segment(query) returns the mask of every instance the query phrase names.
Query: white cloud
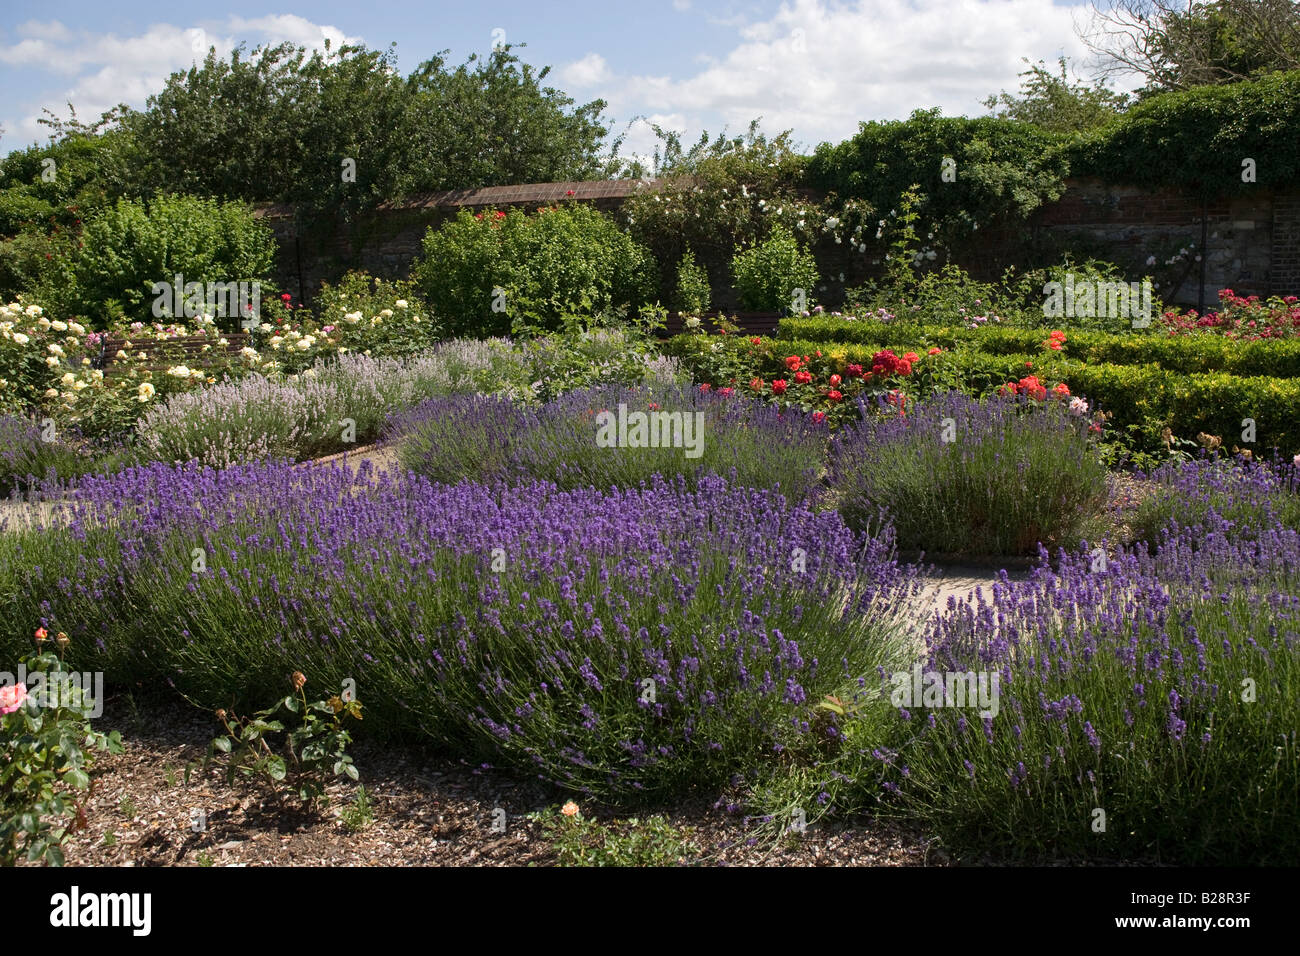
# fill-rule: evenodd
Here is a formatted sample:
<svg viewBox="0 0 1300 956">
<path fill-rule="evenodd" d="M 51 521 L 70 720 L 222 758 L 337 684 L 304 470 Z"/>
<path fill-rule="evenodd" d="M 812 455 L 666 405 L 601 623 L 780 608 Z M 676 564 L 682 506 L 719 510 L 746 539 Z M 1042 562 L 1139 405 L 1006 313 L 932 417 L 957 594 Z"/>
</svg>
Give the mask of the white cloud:
<svg viewBox="0 0 1300 956">
<path fill-rule="evenodd" d="M 612 78 L 612 74 L 605 59 L 597 53 L 589 53 L 581 59 L 561 68 L 558 75 L 565 88 L 585 89 L 609 82 Z"/>
<path fill-rule="evenodd" d="M 691 6 L 691 0 L 672 0 L 672 5 L 675 10 L 681 12 L 689 10 Z"/>
<path fill-rule="evenodd" d="M 767 19 L 733 24 L 737 40 L 732 48 L 701 64 L 693 75 L 672 78 L 618 74 L 606 67 L 596 93 L 610 102 L 610 112 L 623 122 L 635 115 L 681 116 L 683 130 L 719 132 L 724 123 L 733 133 L 745 130 L 752 119 L 761 115 L 765 132 L 794 129 L 796 141 L 811 146 L 822 140 L 837 142 L 855 133 L 859 120 L 906 118 L 914 109 L 938 106 L 948 115 L 984 115 L 983 99 L 1003 89 L 1018 90 L 1024 57 L 1051 63 L 1062 54 L 1081 64 L 1087 52 L 1074 33 L 1071 9 L 1046 0 L 863 0 L 850 4 L 833 4 L 818 0 L 792 0 Z"/>
<path fill-rule="evenodd" d="M 248 19 L 232 16 L 223 21 L 205 21 L 184 26 L 159 22 L 138 35 L 124 37 L 71 30 L 59 21 L 23 23 L 16 31 L 20 39 L 9 45 L 0 45 L 0 63 L 53 74 L 54 82 L 36 102 L 8 105 L 14 112 L 0 119 L 8 147 L 46 140 L 49 131 L 36 122 L 44 105 L 63 116 L 70 101 L 83 121 L 91 120 L 121 102 L 141 108 L 149 95 L 162 89 L 169 75 L 202 60 L 211 45 L 222 58 L 242 41 L 251 47 L 288 41 L 312 49 L 323 49 L 326 38 L 333 47 L 361 41 L 332 26 L 315 24 L 299 16 L 282 15 Z"/>
</svg>

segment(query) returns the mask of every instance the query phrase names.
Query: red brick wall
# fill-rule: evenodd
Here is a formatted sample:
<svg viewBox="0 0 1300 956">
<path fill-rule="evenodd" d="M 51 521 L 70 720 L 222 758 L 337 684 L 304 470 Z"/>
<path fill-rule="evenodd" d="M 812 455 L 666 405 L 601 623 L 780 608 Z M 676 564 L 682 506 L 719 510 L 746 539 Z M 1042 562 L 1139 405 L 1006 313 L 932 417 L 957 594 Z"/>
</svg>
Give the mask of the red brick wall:
<svg viewBox="0 0 1300 956">
<path fill-rule="evenodd" d="M 271 206 L 261 210 L 281 243 L 276 278 L 285 288 L 311 301 L 324 281 L 334 281 L 354 267 L 389 278 L 406 276 L 427 230 L 463 208 L 537 207 L 563 201 L 586 201 L 605 211 L 613 211 L 645 183 L 624 180 L 522 185 L 450 191 L 383 205 L 341 231 L 297 235 L 291 209 Z M 1200 243 L 1200 199 L 1174 190 L 1151 192 L 1088 180 L 1070 180 L 1061 199 L 1039 211 L 1024 228 L 984 233 L 956 256 L 958 262 L 983 278 L 996 278 L 1022 254 L 1026 237 L 1050 238 L 1062 244 L 1084 239 L 1105 258 L 1142 263 L 1151 255 L 1162 256 L 1190 242 Z M 1219 288 L 1230 287 L 1241 294 L 1300 294 L 1300 190 L 1275 194 L 1263 189 L 1236 198 L 1211 202 L 1206 209 L 1209 239 L 1206 260 L 1206 299 L 1213 303 Z M 820 297 L 834 304 L 843 292 L 881 269 L 871 261 L 883 256 L 885 249 L 869 248 L 865 255 L 848 253 L 847 247 L 824 250 L 835 254 L 824 265 L 826 287 Z M 1177 290 L 1158 290 L 1167 301 L 1196 302 L 1196 268 Z M 732 297 L 718 289 L 717 304 L 725 306 Z"/>
</svg>

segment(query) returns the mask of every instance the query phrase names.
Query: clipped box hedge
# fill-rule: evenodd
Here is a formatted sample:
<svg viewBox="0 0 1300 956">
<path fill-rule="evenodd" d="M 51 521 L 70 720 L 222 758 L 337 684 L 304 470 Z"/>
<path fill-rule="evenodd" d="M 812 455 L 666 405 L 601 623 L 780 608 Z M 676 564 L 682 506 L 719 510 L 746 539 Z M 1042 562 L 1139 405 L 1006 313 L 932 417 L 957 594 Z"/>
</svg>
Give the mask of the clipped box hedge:
<svg viewBox="0 0 1300 956">
<path fill-rule="evenodd" d="M 1193 439 L 1202 432 L 1221 437 L 1226 448 L 1237 445 L 1267 456 L 1275 446 L 1286 458 L 1300 452 L 1300 379 L 1212 372 L 1181 373 L 1153 363 L 1127 364 L 1077 360 L 1065 352 L 1028 351 L 997 354 L 966 348 L 947 350 L 936 356 L 927 355 L 927 340 L 917 341 L 916 326 L 912 336 L 885 342 L 828 342 L 803 339 L 763 339 L 760 347 L 752 348 L 748 338 L 690 335 L 679 335 L 667 343 L 666 351 L 680 358 L 690 371 L 720 385 L 719 369 L 728 369 L 741 387 L 755 374 L 767 381 L 788 375 L 782 362 L 787 355 L 812 356 L 821 351 L 820 366 L 841 373 L 852 363 L 869 368 L 873 354 L 885 347 L 900 354 L 909 349 L 921 355 L 907 388 L 918 395 L 951 387 L 975 394 L 987 394 L 1004 384 L 1033 374 L 1049 387 L 1064 381 L 1074 395 L 1084 397 L 1110 414 L 1109 428 L 1123 431 L 1136 430 L 1138 444 L 1152 451 L 1159 445 L 1161 429 L 1168 426 L 1178 438 Z M 1242 439 L 1245 419 L 1255 422 L 1256 440 L 1252 445 Z M 900 331 L 905 327 L 876 325 L 872 327 Z"/>
<path fill-rule="evenodd" d="M 1266 376 L 1300 379 L 1300 339 L 1237 341 L 1213 334 L 1198 335 L 1122 334 L 1091 331 L 1072 331 L 1065 327 L 1066 341 L 1060 354 L 1079 361 L 1123 365 L 1155 364 L 1181 374 L 1225 372 L 1240 376 Z M 969 348 L 994 355 L 1043 352 L 1046 330 L 993 327 L 973 329 L 962 326 L 864 321 L 853 322 L 832 318 L 782 319 L 777 333 L 781 340 L 867 344 L 885 348 Z"/>
</svg>

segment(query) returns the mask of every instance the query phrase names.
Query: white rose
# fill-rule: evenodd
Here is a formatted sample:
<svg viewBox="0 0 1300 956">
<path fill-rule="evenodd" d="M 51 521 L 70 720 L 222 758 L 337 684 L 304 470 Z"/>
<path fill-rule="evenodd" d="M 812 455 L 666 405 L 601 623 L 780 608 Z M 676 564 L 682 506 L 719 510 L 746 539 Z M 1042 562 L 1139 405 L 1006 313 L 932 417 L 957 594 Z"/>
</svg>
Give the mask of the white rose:
<svg viewBox="0 0 1300 956">
<path fill-rule="evenodd" d="M 406 309 L 408 306 L 408 300 L 400 299 L 395 302 L 395 307 L 401 309 Z"/>
<path fill-rule="evenodd" d="M 29 341 L 29 337 L 22 333 L 13 333 L 13 340 L 20 345 L 27 345 Z"/>
<path fill-rule="evenodd" d="M 50 326 L 56 331 L 63 332 L 68 330 L 68 323 L 61 321 L 53 321 Z"/>
<path fill-rule="evenodd" d="M 153 385 L 147 382 L 142 384 L 138 387 L 137 394 L 138 401 L 143 403 L 149 401 L 155 394 L 155 389 Z"/>
<path fill-rule="evenodd" d="M 61 380 L 62 384 L 69 385 L 73 384 L 76 380 L 76 376 L 71 372 L 64 374 Z"/>
<path fill-rule="evenodd" d="M 344 314 L 344 320 L 350 324 L 354 324 L 361 320 L 363 314 L 359 311 Z"/>
<path fill-rule="evenodd" d="M 27 316 L 32 317 L 38 317 L 43 313 L 43 309 L 38 305 L 29 305 L 24 311 Z"/>
<path fill-rule="evenodd" d="M 182 379 L 190 377 L 191 371 L 187 366 L 181 365 L 169 369 L 167 373 L 170 376 Z"/>
<path fill-rule="evenodd" d="M 73 387 L 75 391 L 80 391 L 90 386 L 86 382 L 82 381 L 77 381 Z"/>
<path fill-rule="evenodd" d="M 57 398 L 59 395 L 58 389 L 51 388 L 46 390 L 45 397 L 50 398 Z"/>
<path fill-rule="evenodd" d="M 51 343 L 47 346 L 47 350 L 54 356 L 63 356 L 66 354 L 60 345 Z"/>
<path fill-rule="evenodd" d="M 78 335 L 84 335 L 86 331 L 84 327 L 77 323 L 73 322 L 68 325 L 69 329 L 74 333 Z"/>
<path fill-rule="evenodd" d="M 46 359 L 46 365 L 52 368 L 57 368 L 60 364 L 59 360 L 55 357 L 51 356 Z"/>
<path fill-rule="evenodd" d="M 393 310 L 389 309 L 384 309 L 378 314 L 383 318 L 393 317 Z"/>
</svg>

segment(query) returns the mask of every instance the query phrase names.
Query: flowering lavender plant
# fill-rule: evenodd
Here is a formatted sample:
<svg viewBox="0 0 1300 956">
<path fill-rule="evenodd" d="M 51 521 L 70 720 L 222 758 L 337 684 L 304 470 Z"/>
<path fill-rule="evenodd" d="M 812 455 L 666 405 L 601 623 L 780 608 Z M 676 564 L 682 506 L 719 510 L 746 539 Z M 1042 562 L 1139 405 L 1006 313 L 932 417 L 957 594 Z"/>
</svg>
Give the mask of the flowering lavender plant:
<svg viewBox="0 0 1300 956">
<path fill-rule="evenodd" d="M 862 420 L 841 430 L 831 445 L 831 485 L 840 496 L 840 510 L 851 526 L 885 508 L 894 523 L 900 547 L 934 553 L 970 555 L 1025 555 L 1035 553 L 1040 544 L 1073 547 L 1107 501 L 1107 473 L 1089 440 L 1085 422 L 1068 414 L 1055 399 L 1039 402 L 1027 397 L 978 400 L 954 392 L 939 395 L 905 413 L 883 402 L 878 410 L 862 405 Z"/>
<path fill-rule="evenodd" d="M 561 490 L 551 483 L 438 485 L 418 476 L 265 464 L 214 470 L 193 466 L 135 468 L 120 476 L 87 479 L 75 490 L 68 517 L 37 531 L 0 535 L 0 610 L 37 618 L 75 634 L 84 657 L 112 681 L 160 678 L 207 708 L 226 704 L 230 686 L 254 700 L 275 690 L 284 673 L 307 659 L 324 687 L 352 679 L 368 700 L 367 724 L 425 734 L 466 755 L 485 754 L 578 791 L 622 795 L 681 790 L 716 783 L 761 761 L 816 752 L 815 702 L 847 682 L 900 659 L 900 604 L 913 587 L 910 573 L 893 563 L 891 535 L 857 536 L 832 512 L 815 513 L 770 490 L 749 490 L 706 475 L 692 488 L 681 478 L 624 490 Z"/>
<path fill-rule="evenodd" d="M 1000 677 L 1000 712 L 992 721 L 955 707 L 896 709 L 892 746 L 853 767 L 856 784 L 919 819 L 961 850 L 995 847 L 1021 859 L 1068 855 L 1188 863 L 1292 863 L 1300 852 L 1300 635 L 1300 535 L 1290 529 L 1261 530 L 1255 540 L 1241 541 L 1222 520 L 1217 527 L 1181 528 L 1167 535 L 1153 554 L 1145 545 L 1111 554 L 1102 562 L 1093 548 L 1059 556 L 1054 570 L 1046 558 L 1028 581 L 1000 583 L 974 606 L 952 604 L 928 634 L 928 667 L 940 672 L 991 671 Z"/>
<path fill-rule="evenodd" d="M 655 476 L 683 476 L 694 482 L 703 474 L 722 474 L 747 487 L 778 488 L 792 500 L 803 500 L 815 490 L 824 457 L 825 431 L 804 414 L 782 411 L 761 401 L 676 386 L 644 388 L 606 386 L 574 391 L 530 411 L 498 398 L 469 396 L 433 400 L 392 419 L 389 433 L 400 438 L 403 465 L 436 481 L 454 483 L 462 478 L 553 481 L 561 487 L 635 487 Z"/>
</svg>

